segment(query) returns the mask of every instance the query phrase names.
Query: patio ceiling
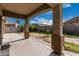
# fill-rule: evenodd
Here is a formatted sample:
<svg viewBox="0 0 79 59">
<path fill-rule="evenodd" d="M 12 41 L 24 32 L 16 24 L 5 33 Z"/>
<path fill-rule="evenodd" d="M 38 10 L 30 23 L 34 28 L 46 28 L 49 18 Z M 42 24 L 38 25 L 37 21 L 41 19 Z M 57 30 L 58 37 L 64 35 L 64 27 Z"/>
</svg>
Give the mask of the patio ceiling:
<svg viewBox="0 0 79 59">
<path fill-rule="evenodd" d="M 24 18 L 22 17 L 25 16 L 31 17 L 33 15 L 38 13 L 38 14 L 43 11 L 44 12 L 51 8 L 50 6 L 54 7 L 55 4 L 51 3 L 45 4 L 47 3 L 2 3 L 1 6 L 2 6 L 3 16 L 7 16 L 19 18 L 18 16 L 20 16 L 20 18 Z"/>
</svg>

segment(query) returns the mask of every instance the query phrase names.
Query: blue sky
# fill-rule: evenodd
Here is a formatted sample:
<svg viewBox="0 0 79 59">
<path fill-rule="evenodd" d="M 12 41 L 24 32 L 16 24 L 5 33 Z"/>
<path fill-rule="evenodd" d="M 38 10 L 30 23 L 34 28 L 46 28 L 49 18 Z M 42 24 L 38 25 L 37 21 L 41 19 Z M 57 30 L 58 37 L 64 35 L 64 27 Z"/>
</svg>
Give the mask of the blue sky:
<svg viewBox="0 0 79 59">
<path fill-rule="evenodd" d="M 63 22 L 71 19 L 72 18 L 77 17 L 75 16 L 79 16 L 79 4 L 78 3 L 68 4 L 70 3 L 67 4 L 63 4 L 62 9 L 62 13 L 63 17 L 61 18 L 63 18 Z M 31 18 L 29 22 L 30 24 L 35 23 L 42 23 L 51 24 L 52 22 L 53 16 L 53 12 L 51 10 L 45 13 L 43 13 Z M 16 22 L 16 18 L 7 18 L 8 22 Z M 24 22 L 21 18 L 20 20 L 20 24 L 23 24 Z"/>
<path fill-rule="evenodd" d="M 16 18 L 7 17 L 6 21 L 7 20 L 6 22 L 11 23 L 16 23 Z M 24 20 L 22 19 L 18 19 L 21 25 L 22 24 L 24 23 Z"/>
</svg>

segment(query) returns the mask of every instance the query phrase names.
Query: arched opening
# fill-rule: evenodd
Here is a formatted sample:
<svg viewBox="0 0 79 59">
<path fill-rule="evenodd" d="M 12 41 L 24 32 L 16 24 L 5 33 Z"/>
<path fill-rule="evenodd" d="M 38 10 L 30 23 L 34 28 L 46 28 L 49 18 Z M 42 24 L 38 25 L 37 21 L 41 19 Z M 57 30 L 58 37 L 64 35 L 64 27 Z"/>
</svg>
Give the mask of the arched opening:
<svg viewBox="0 0 79 59">
<path fill-rule="evenodd" d="M 52 31 L 53 17 L 52 18 L 53 14 L 52 10 L 48 10 L 50 11 L 44 12 L 33 17 L 29 20 L 29 24 L 30 36 L 37 38 L 39 38 L 36 40 L 40 42 L 43 41 L 44 42 L 49 46 L 51 46 L 51 37 Z M 52 47 L 50 47 L 50 48 L 51 48 Z"/>
<path fill-rule="evenodd" d="M 4 28 L 4 33 L 13 33 L 22 32 L 23 31 L 23 27 L 22 29 L 20 29 L 23 24 L 24 24 L 24 20 L 19 18 L 6 17 L 4 17 L 4 24 L 5 30 Z"/>
<path fill-rule="evenodd" d="M 51 7 L 54 12 L 54 15 L 53 16 L 55 17 L 53 19 L 54 19 L 53 24 L 55 29 L 52 31 L 53 33 L 52 34 L 53 34 L 51 41 L 53 42 L 51 43 L 52 44 L 51 47 L 52 47 L 52 49 L 54 49 L 56 53 L 57 52 L 58 54 L 61 54 L 62 53 L 62 48 L 63 48 L 63 37 L 62 37 L 61 4 L 58 4 L 54 7 L 54 9 Z M 43 31 L 41 30 L 41 32 L 43 32 L 44 34 L 48 34 L 48 32 L 51 32 L 48 30 L 49 28 L 47 28 L 49 24 L 50 25 L 52 23 L 45 19 L 44 21 L 40 21 L 41 23 L 40 24 L 44 24 L 45 28 L 43 27 L 42 28 L 44 28 L 45 31 Z M 29 29 L 28 28 L 29 26 L 28 26 L 28 20 L 25 20 L 25 30 L 24 33 L 25 33 L 25 39 L 27 39 L 29 35 L 28 35 L 29 34 Z M 40 9 L 44 7 L 40 7 L 38 8 L 26 16 L 30 17 L 38 12 L 40 12 Z M 49 8 L 45 6 L 46 4 L 43 5 L 46 8 Z M 46 17 L 49 17 L 49 16 L 46 16 Z M 45 35 L 44 37 L 46 37 Z M 32 13 L 34 13 L 32 14 Z M 48 5 L 47 5 L 48 6 Z M 12 15 L 12 14 L 11 14 Z M 20 15 L 19 15 L 20 16 Z M 21 15 L 22 16 L 22 15 Z M 24 17 L 24 16 L 23 16 Z M 47 25 L 46 24 L 47 24 Z M 37 26 L 38 27 L 38 26 Z M 51 28 L 51 27 L 50 27 Z M 40 28 L 39 28 L 40 29 Z M 40 31 L 39 32 L 40 32 Z M 50 37 L 51 37 L 51 36 Z"/>
<path fill-rule="evenodd" d="M 19 34 L 22 32 L 23 32 L 24 28 L 23 30 L 24 26 L 24 20 L 19 18 L 8 17 L 4 16 L 3 21 L 3 26 L 2 24 L 3 28 L 2 26 L 3 32 L 2 31 L 3 35 L 3 44 L 14 42 L 24 39 L 24 37 L 20 35 L 16 35 Z"/>
</svg>

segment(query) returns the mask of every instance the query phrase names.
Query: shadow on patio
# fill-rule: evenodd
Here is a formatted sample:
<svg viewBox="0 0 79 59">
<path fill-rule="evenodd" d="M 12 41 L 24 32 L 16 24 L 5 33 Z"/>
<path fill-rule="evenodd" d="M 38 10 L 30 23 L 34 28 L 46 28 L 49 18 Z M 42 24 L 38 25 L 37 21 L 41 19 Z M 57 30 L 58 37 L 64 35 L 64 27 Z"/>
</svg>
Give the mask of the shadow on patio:
<svg viewBox="0 0 79 59">
<path fill-rule="evenodd" d="M 31 37 L 28 39 L 25 40 L 23 39 L 23 36 L 20 35 L 19 34 L 11 33 L 10 34 L 8 33 L 8 34 L 4 34 L 4 39 L 3 39 L 3 46 L 2 46 L 2 49 L 1 49 L 2 51 L 1 51 L 1 55 L 7 55 L 8 56 L 8 55 L 12 55 L 13 56 L 13 55 L 16 55 L 17 56 L 17 55 L 20 56 L 21 55 L 22 56 L 23 55 L 23 56 L 49 56 L 49 55 L 52 55 L 50 54 L 52 52 L 52 49 L 51 49 L 48 46 L 34 40 L 31 40 L 34 39 L 34 38 Z M 18 39 L 21 38 L 21 39 Z M 36 38 L 35 39 L 36 39 Z"/>
<path fill-rule="evenodd" d="M 9 34 L 4 34 L 3 45 L 0 52 L 2 53 L 0 55 L 5 56 L 58 56 L 58 55 L 54 53 L 52 49 L 51 49 L 49 45 L 47 45 L 47 43 L 37 38 L 31 37 L 31 35 L 29 39 L 23 39 L 23 36 L 15 33 L 9 33 L 11 34 L 7 33 Z M 76 54 L 68 51 L 64 51 L 64 54 L 69 56 L 76 55 L 78 54 Z M 36 39 L 38 40 L 33 40 Z M 5 40 L 5 38 L 6 38 L 6 39 Z M 19 39 L 20 38 L 22 39 Z M 40 41 L 39 42 L 39 40 L 40 40 Z"/>
</svg>

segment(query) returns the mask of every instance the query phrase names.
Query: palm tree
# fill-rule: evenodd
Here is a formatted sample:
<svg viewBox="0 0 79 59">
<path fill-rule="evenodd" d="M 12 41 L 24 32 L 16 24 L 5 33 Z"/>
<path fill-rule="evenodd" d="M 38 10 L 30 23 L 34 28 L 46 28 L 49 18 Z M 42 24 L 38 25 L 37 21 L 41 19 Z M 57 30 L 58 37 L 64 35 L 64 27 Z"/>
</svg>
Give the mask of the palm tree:
<svg viewBox="0 0 79 59">
<path fill-rule="evenodd" d="M 16 18 L 17 29 L 16 27 L 17 31 L 17 33 L 19 29 L 19 25 L 20 23 L 19 18 Z"/>
<path fill-rule="evenodd" d="M 19 26 L 20 23 L 19 18 L 16 18 L 16 22 Z"/>
</svg>

